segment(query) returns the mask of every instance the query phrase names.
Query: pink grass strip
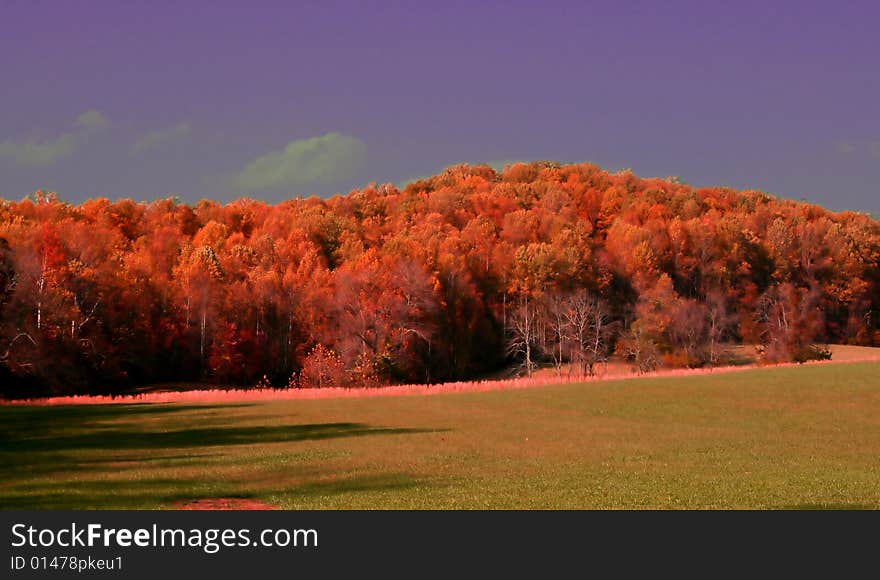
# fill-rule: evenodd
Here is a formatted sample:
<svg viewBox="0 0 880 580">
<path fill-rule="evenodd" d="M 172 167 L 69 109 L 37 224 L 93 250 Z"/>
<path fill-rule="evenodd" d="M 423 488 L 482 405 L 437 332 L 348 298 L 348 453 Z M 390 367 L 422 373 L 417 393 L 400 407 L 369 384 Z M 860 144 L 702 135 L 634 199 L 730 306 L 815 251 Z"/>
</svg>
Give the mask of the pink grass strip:
<svg viewBox="0 0 880 580">
<path fill-rule="evenodd" d="M 680 377 L 719 374 L 763 368 L 775 368 L 811 365 L 844 364 L 860 362 L 878 362 L 878 355 L 862 358 L 853 358 L 843 361 L 813 361 L 805 363 L 784 363 L 773 365 L 748 365 L 717 367 L 706 369 L 685 369 L 663 370 L 642 374 L 614 372 L 598 376 L 559 376 L 555 375 L 536 377 L 453 382 L 430 385 L 418 384 L 397 385 L 372 388 L 347 388 L 335 387 L 316 389 L 243 389 L 238 388 L 156 392 L 116 396 L 104 395 L 79 395 L 52 397 L 28 400 L 0 401 L 0 405 L 40 405 L 162 403 L 185 402 L 247 402 L 367 397 L 429 395 L 457 393 L 484 392 L 541 387 L 575 383 L 588 383 L 621 380 L 666 377 Z"/>
</svg>

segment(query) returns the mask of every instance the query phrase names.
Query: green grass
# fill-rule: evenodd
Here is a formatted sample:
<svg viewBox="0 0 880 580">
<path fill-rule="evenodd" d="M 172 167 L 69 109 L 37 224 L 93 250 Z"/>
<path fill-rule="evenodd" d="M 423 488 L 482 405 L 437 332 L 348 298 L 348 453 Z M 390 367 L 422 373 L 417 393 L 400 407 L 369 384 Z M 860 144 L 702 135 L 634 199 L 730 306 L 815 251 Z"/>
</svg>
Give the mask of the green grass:
<svg viewBox="0 0 880 580">
<path fill-rule="evenodd" d="M 255 499 L 286 508 L 880 508 L 880 362 L 754 370 L 705 376 L 614 381 L 498 392 L 411 397 L 385 397 L 287 401 L 230 405 L 161 404 L 0 407 L 0 506 L 4 508 L 161 508 L 196 499 L 235 497 Z"/>
</svg>

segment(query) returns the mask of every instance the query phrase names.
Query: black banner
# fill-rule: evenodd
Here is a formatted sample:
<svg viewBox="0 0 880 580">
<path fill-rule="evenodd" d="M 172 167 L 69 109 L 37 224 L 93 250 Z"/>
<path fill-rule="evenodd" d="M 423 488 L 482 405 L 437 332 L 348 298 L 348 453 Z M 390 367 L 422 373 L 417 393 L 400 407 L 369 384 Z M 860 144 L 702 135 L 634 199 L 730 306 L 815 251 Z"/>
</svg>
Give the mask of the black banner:
<svg viewBox="0 0 880 580">
<path fill-rule="evenodd" d="M 466 577 L 511 573 L 541 577 L 612 572 L 616 575 L 709 570 L 703 564 L 744 572 L 789 572 L 804 565 L 816 573 L 824 563 L 836 575 L 873 553 L 872 514 L 818 514 L 774 512 L 529 512 L 284 511 L 270 512 L 224 511 L 0 511 L 3 543 L 2 578 L 96 577 L 129 578 L 174 578 L 181 577 L 230 578 L 297 577 L 307 575 L 335 578 L 347 574 L 388 575 L 414 577 L 442 574 Z"/>
</svg>

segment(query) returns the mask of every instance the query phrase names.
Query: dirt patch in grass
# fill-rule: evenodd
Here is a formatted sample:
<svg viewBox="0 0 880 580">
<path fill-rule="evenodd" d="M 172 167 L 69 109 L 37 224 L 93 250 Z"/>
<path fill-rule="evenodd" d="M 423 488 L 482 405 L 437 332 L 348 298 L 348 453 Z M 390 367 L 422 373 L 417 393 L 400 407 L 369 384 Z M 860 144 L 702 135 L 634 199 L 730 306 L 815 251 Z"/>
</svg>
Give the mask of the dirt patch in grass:
<svg viewBox="0 0 880 580">
<path fill-rule="evenodd" d="M 172 508 L 178 510 L 273 510 L 277 509 L 276 507 L 258 500 L 243 498 L 207 498 L 174 503 Z"/>
</svg>

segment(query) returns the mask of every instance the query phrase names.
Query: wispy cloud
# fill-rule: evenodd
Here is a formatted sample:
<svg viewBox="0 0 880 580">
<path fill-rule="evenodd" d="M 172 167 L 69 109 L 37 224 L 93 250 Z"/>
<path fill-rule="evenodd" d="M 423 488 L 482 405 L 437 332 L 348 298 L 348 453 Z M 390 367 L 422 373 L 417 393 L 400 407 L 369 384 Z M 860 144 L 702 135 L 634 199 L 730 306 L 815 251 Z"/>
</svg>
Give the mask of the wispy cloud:
<svg viewBox="0 0 880 580">
<path fill-rule="evenodd" d="M 250 163 L 230 181 L 230 186 L 243 191 L 271 190 L 317 183 L 330 183 L 351 177 L 357 169 L 363 166 L 366 155 L 366 145 L 357 138 L 332 132 L 321 136 L 293 141 L 281 150 L 273 151 L 259 157 Z"/>
<path fill-rule="evenodd" d="M 845 154 L 843 155 L 866 153 L 876 157 L 880 157 L 880 140 L 852 140 L 850 141 L 840 141 L 835 144 L 835 150 L 840 154 Z"/>
<path fill-rule="evenodd" d="M 86 130 L 98 130 L 107 128 L 110 124 L 109 118 L 97 110 L 89 110 L 79 115 L 76 120 L 76 126 Z"/>
<path fill-rule="evenodd" d="M 838 153 L 843 154 L 848 154 L 853 152 L 857 149 L 852 142 L 844 141 L 839 142 L 835 143 L 835 149 Z"/>
<path fill-rule="evenodd" d="M 58 161 L 72 156 L 78 145 L 87 139 L 88 133 L 108 127 L 110 123 L 108 118 L 97 110 L 89 110 L 79 115 L 74 122 L 77 132 L 64 132 L 56 137 L 40 141 L 32 139 L 25 141 L 17 141 L 9 139 L 0 142 L 0 159 L 6 159 L 18 166 L 36 168 L 45 168 L 55 165 Z"/>
<path fill-rule="evenodd" d="M 53 165 L 58 161 L 72 155 L 75 148 L 75 136 L 70 133 L 63 133 L 56 138 L 42 142 L 32 141 L 22 142 L 6 141 L 0 142 L 0 158 L 11 160 L 16 165 L 27 167 L 48 167 Z"/>
<path fill-rule="evenodd" d="M 186 121 L 173 126 L 152 131 L 146 134 L 135 141 L 131 149 L 133 154 L 142 154 L 154 149 L 159 148 L 170 143 L 177 142 L 187 137 L 191 134 L 192 130 L 190 122 Z"/>
</svg>

